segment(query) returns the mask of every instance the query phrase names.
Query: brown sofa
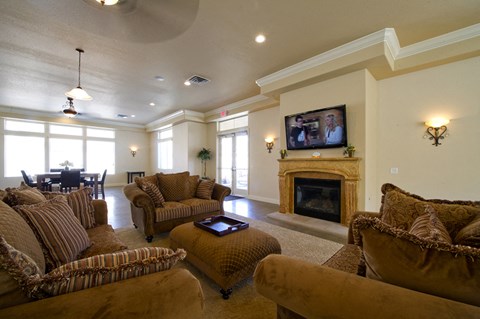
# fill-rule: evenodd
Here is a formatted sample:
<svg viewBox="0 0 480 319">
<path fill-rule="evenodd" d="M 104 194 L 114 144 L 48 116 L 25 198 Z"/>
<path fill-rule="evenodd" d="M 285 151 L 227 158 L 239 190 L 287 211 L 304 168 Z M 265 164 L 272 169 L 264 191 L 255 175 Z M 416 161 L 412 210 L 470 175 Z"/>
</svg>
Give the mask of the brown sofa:
<svg viewBox="0 0 480 319">
<path fill-rule="evenodd" d="M 193 221 L 197 221 L 213 215 L 224 215 L 223 204 L 225 197 L 230 194 L 231 189 L 216 183 L 212 180 L 200 180 L 198 175 L 190 175 L 188 171 L 179 173 L 167 174 L 160 173 L 142 178 L 135 178 L 135 182 L 127 185 L 123 188 L 124 194 L 130 202 L 132 220 L 135 226 L 145 234 L 146 239 L 149 243 L 155 234 L 168 231 L 181 224 Z"/>
<path fill-rule="evenodd" d="M 284 256 L 270 256 L 261 261 L 257 267 L 254 276 L 256 291 L 277 303 L 277 318 L 480 318 L 480 202 L 427 200 L 417 195 L 410 194 L 391 184 L 385 184 L 382 188 L 383 195 L 381 213 L 363 212 L 353 215 L 349 230 L 348 244 L 322 266 Z"/>
<path fill-rule="evenodd" d="M 32 220 L 24 218 L 30 210 L 34 215 L 36 209 L 42 213 L 54 214 L 68 202 L 69 208 L 79 204 L 78 198 L 58 199 L 58 194 L 43 193 L 44 199 L 38 191 L 22 184 L 16 198 L 17 203 L 12 203 L 6 191 L 0 190 L 0 233 L 0 318 L 73 318 L 126 317 L 157 318 L 160 313 L 163 318 L 200 318 L 203 312 L 203 293 L 199 281 L 186 269 L 170 269 L 178 259 L 183 258 L 180 251 L 175 252 L 165 248 L 146 248 L 135 250 L 124 250 L 127 248 L 116 236 L 107 219 L 107 203 L 103 200 L 90 200 L 93 207 L 93 226 L 85 230 L 92 245 L 81 253 L 79 259 L 51 270 L 45 249 L 38 239 L 39 233 L 32 228 Z M 147 259 L 137 260 L 131 256 L 147 254 Z M 118 258 L 127 262 L 112 266 Z M 36 204 L 31 201 L 33 195 L 37 198 L 33 201 L 42 200 Z M 8 205 L 19 204 L 13 208 Z M 162 252 L 156 256 L 153 252 Z"/>
</svg>

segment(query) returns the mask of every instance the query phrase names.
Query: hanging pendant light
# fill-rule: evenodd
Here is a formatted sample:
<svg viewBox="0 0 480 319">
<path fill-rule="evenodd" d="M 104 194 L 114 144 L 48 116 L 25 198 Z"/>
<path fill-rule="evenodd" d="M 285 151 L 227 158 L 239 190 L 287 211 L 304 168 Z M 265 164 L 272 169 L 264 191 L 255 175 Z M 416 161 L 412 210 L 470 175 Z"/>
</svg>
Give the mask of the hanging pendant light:
<svg viewBox="0 0 480 319">
<path fill-rule="evenodd" d="M 87 100 L 92 100 L 93 98 L 84 90 L 82 88 L 80 84 L 80 77 L 81 57 L 81 53 L 84 53 L 84 50 L 78 48 L 75 50 L 79 52 L 79 56 L 78 77 L 78 86 L 75 88 L 65 93 L 66 96 L 72 98 L 72 99 Z"/>
<path fill-rule="evenodd" d="M 67 97 L 67 102 L 64 106 L 63 112 L 67 117 L 71 118 L 75 117 L 78 113 L 75 109 L 73 105 L 73 98 L 69 97 Z"/>
</svg>

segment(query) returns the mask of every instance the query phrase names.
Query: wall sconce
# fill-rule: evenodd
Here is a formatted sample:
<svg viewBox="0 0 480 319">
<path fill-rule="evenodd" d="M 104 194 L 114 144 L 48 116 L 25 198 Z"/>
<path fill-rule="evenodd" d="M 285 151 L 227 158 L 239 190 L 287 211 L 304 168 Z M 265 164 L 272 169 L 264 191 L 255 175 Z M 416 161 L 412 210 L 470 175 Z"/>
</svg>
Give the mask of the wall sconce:
<svg viewBox="0 0 480 319">
<path fill-rule="evenodd" d="M 133 158 L 134 157 L 135 157 L 136 154 L 138 149 L 137 147 L 131 147 L 130 150 Z"/>
<path fill-rule="evenodd" d="M 440 118 L 435 118 L 428 121 L 424 124 L 428 126 L 425 136 L 434 141 L 433 145 L 437 146 L 442 144 L 438 140 L 443 139 L 448 135 L 446 133 L 447 129 L 446 125 L 447 123 L 448 125 L 449 121 L 448 119 Z"/>
<path fill-rule="evenodd" d="M 268 138 L 265 138 L 266 146 L 269 153 L 271 153 L 271 151 L 274 145 L 274 139 L 270 137 L 266 137 Z"/>
</svg>

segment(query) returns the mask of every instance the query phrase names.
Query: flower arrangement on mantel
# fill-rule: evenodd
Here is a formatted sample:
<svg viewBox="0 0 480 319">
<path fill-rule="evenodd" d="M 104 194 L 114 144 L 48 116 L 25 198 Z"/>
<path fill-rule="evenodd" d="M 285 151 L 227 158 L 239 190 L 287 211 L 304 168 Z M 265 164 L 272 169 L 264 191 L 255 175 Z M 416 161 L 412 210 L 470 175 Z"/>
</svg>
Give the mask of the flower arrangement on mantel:
<svg viewBox="0 0 480 319">
<path fill-rule="evenodd" d="M 59 163 L 59 166 L 65 167 L 65 170 L 69 170 L 69 167 L 73 167 L 74 164 L 71 162 L 67 160 L 63 161 L 65 162 Z"/>
<path fill-rule="evenodd" d="M 345 157 L 353 157 L 356 150 L 354 145 L 348 144 L 349 145 L 345 148 L 343 153 Z"/>
</svg>

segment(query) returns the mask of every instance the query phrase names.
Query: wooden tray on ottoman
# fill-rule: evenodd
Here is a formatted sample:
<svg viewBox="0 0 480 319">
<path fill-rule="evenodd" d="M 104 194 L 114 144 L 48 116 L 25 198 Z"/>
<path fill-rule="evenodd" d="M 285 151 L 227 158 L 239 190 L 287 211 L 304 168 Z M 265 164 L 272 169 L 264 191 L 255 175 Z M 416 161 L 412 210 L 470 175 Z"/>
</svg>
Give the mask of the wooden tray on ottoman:
<svg viewBox="0 0 480 319">
<path fill-rule="evenodd" d="M 201 221 L 195 221 L 194 224 L 195 226 L 207 231 L 218 236 L 223 236 L 248 228 L 249 224 L 246 222 L 238 220 L 228 217 L 221 215 L 209 217 Z"/>
</svg>

